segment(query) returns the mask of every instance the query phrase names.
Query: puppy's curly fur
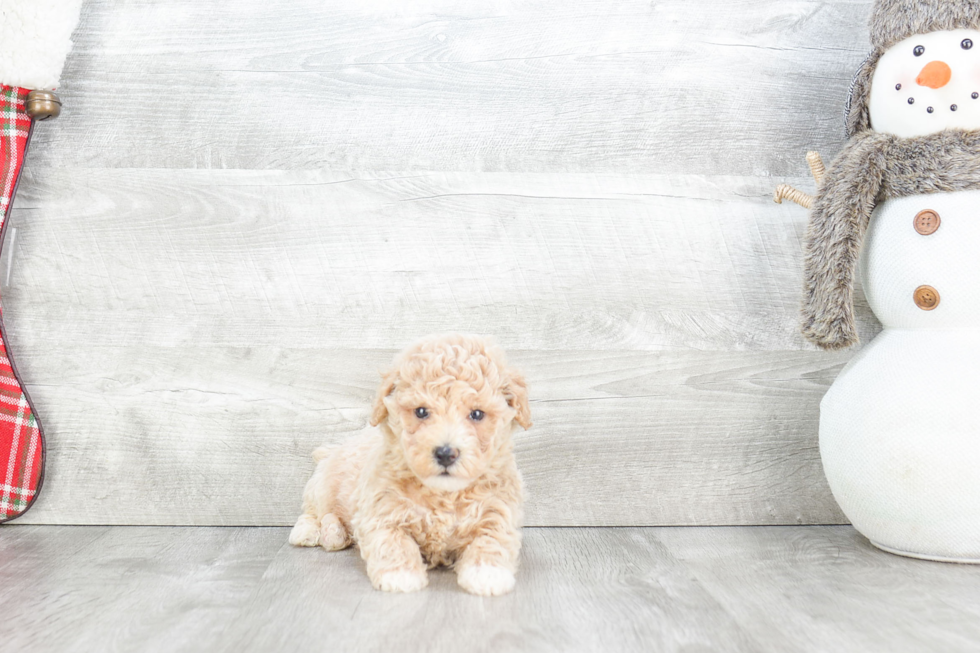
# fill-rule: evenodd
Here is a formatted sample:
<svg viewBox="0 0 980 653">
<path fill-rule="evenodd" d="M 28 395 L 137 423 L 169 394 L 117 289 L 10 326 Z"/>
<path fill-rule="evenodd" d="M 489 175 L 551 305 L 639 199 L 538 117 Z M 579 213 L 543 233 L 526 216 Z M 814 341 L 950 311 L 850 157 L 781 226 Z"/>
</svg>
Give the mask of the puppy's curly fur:
<svg viewBox="0 0 980 653">
<path fill-rule="evenodd" d="M 504 594 L 514 588 L 521 541 L 523 490 L 513 451 L 512 431 L 531 426 L 526 382 L 521 374 L 508 366 L 501 350 L 478 336 L 451 335 L 423 339 L 398 356 L 392 369 L 386 373 L 372 411 L 371 426 L 346 444 L 313 452 L 317 467 L 304 492 L 303 511 L 289 537 L 295 546 L 321 546 L 331 551 L 357 544 L 375 588 L 395 592 L 418 591 L 427 585 L 427 568 L 450 566 L 456 569 L 459 586 L 480 596 Z"/>
</svg>

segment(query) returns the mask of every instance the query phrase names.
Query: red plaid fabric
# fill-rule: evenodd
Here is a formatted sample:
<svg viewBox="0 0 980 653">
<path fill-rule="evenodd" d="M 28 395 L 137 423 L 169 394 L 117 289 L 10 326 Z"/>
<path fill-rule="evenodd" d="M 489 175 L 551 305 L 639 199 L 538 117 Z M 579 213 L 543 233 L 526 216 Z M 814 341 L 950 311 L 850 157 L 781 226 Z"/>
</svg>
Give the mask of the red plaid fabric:
<svg viewBox="0 0 980 653">
<path fill-rule="evenodd" d="M 5 345 L 5 334 L 0 316 L 0 523 L 15 518 L 28 509 L 38 493 L 42 479 L 44 453 L 42 435 L 29 400 L 18 379 Z M 0 85 L 0 225 L 5 226 L 13 200 L 18 178 L 22 167 L 32 120 L 24 111 L 28 89 Z M 0 248 L 4 245 L 0 235 Z"/>
</svg>

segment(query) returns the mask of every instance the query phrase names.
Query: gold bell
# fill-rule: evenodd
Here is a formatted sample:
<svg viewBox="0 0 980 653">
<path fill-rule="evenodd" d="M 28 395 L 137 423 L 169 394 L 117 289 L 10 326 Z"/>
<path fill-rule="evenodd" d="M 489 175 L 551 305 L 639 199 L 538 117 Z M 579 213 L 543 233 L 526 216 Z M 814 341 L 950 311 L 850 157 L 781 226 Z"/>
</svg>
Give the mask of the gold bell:
<svg viewBox="0 0 980 653">
<path fill-rule="evenodd" d="M 49 119 L 56 118 L 60 115 L 62 103 L 59 97 L 54 93 L 50 91 L 40 90 L 30 91 L 27 97 L 25 108 L 28 115 L 35 121 L 43 121 Z"/>
</svg>

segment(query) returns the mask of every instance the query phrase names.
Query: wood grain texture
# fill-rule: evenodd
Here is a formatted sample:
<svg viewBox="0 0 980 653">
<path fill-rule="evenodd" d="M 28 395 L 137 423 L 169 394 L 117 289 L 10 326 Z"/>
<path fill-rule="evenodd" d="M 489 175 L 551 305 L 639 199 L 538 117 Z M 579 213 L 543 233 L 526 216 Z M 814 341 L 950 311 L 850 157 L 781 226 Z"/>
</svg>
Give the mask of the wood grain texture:
<svg viewBox="0 0 980 653">
<path fill-rule="evenodd" d="M 980 640 L 980 568 L 898 558 L 876 550 L 849 527 L 799 527 L 652 529 L 527 529 L 517 588 L 504 598 L 480 599 L 461 592 L 451 571 L 430 571 L 430 587 L 408 597 L 373 591 L 356 550 L 334 553 L 287 546 L 287 529 L 6 526 L 0 528 L 0 584 L 4 589 L 4 617 L 13 625 L 0 640 L 0 652 L 205 651 L 333 650 L 477 653 L 485 652 L 718 651 L 737 653 L 837 653 L 845 650 L 866 653 L 972 653 Z"/>
<path fill-rule="evenodd" d="M 34 358 L 32 394 L 51 434 L 49 475 L 45 492 L 25 521 L 33 523 L 259 524 L 288 525 L 295 519 L 303 485 L 313 467 L 308 453 L 324 442 L 338 442 L 365 425 L 379 370 L 391 359 L 391 352 L 334 352 L 323 350 L 214 348 L 192 349 L 137 346 L 62 352 L 51 357 L 45 373 Z M 513 357 L 536 382 L 532 407 L 535 427 L 518 437 L 518 460 L 529 489 L 528 525 L 583 525 L 839 523 L 843 519 L 823 479 L 814 433 L 817 403 L 842 363 L 819 354 L 711 353 L 566 352 L 515 352 Z"/>
<path fill-rule="evenodd" d="M 407 653 L 463 650 L 484 653 L 496 651 L 684 651 L 697 650 L 729 652 L 752 650 L 752 641 L 716 602 L 660 544 L 655 531 L 624 529 L 526 530 L 517 587 L 512 594 L 494 599 L 470 596 L 457 587 L 455 574 L 447 570 L 430 571 L 430 586 L 419 594 L 392 596 L 372 590 L 361 560 L 354 549 L 332 555 L 319 549 L 283 548 L 266 572 L 252 602 L 230 628 L 232 645 L 268 651 L 288 641 L 301 650 L 315 642 L 328 641 L 339 649 L 378 652 L 398 649 Z"/>
<path fill-rule="evenodd" d="M 808 149 L 836 150 L 842 139 L 842 109 L 850 80 L 870 48 L 865 27 L 870 3 L 864 0 L 709 0 L 548 2 L 429 0 L 422 2 L 293 0 L 287 4 L 247 0 L 234 2 L 93 0 L 87 3 L 61 91 L 69 109 L 57 128 L 40 133 L 36 161 L 43 166 L 281 169 L 321 168 L 372 170 L 580 172 L 788 175 L 804 170 L 802 155 Z"/>
<path fill-rule="evenodd" d="M 11 286 L 6 291 L 10 339 L 51 438 L 50 474 L 44 495 L 26 520 L 37 523 L 97 523 L 289 525 L 315 448 L 362 427 L 379 375 L 398 347 L 427 332 L 465 330 L 495 334 L 531 378 L 536 427 L 519 441 L 520 462 L 530 489 L 529 525 L 616 525 L 838 523 L 843 519 L 823 480 L 815 440 L 818 401 L 848 356 L 808 351 L 795 331 L 801 216 L 767 208 L 761 182 L 745 179 L 638 176 L 435 174 L 359 179 L 319 172 L 50 170 L 28 187 L 12 220 L 19 233 Z M 865 313 L 864 331 L 877 328 Z"/>
<path fill-rule="evenodd" d="M 282 543 L 283 532 L 263 529 L 183 529 L 4 526 L 0 535 L 0 584 L 3 588 L 5 623 L 17 626 L 5 628 L 0 644 L 1 651 L 117 652 L 144 651 L 191 651 L 220 650 L 217 628 L 238 616 Z"/>
<path fill-rule="evenodd" d="M 493 0 L 478 7 L 456 0 L 280 3 L 92 0 L 86 3 L 62 88 L 66 114 L 38 129 L 11 223 L 18 237 L 0 265 L 12 273 L 2 292 L 10 345 L 47 430 L 51 453 L 45 491 L 26 520 L 33 523 L 286 525 L 293 519 L 313 447 L 362 427 L 380 368 L 407 343 L 426 333 L 455 330 L 494 335 L 530 377 L 536 425 L 518 444 L 529 492 L 528 523 L 563 526 L 840 523 L 843 519 L 822 477 L 816 443 L 819 398 L 851 355 L 815 352 L 797 333 L 804 211 L 771 203 L 771 190 L 782 180 L 809 189 L 802 153 L 811 148 L 831 155 L 840 143 L 840 111 L 852 71 L 863 58 L 868 1 L 813 1 L 517 2 Z M 865 341 L 880 328 L 859 296 L 859 325 Z"/>
<path fill-rule="evenodd" d="M 805 211 L 771 204 L 771 182 L 754 178 L 430 173 L 362 179 L 343 173 L 292 171 L 49 170 L 31 171 L 12 219 L 19 236 L 10 287 L 5 290 L 12 336 L 118 345 L 147 341 L 176 345 L 278 346 L 399 349 L 421 334 L 450 329 L 495 334 L 508 348 L 593 350 L 598 349 L 794 350 L 806 348 L 797 331 Z M 877 322 L 864 310 L 861 335 L 873 335 Z"/>
<path fill-rule="evenodd" d="M 849 527 L 827 528 L 667 529 L 656 532 L 663 545 L 696 578 L 699 584 L 731 613 L 747 635 L 763 650 L 786 651 L 893 653 L 900 651 L 930 653 L 934 651 L 971 652 L 980 647 L 980 594 L 976 590 L 980 575 L 980 567 L 918 561 L 882 553 Z"/>
</svg>

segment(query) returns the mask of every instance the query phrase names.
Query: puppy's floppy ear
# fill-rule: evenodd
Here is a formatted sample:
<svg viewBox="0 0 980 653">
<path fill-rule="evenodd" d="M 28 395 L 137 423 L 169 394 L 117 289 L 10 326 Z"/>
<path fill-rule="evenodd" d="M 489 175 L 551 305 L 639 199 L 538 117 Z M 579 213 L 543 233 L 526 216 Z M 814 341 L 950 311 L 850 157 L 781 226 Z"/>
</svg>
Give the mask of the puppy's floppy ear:
<svg viewBox="0 0 980 653">
<path fill-rule="evenodd" d="M 377 426 L 386 420 L 388 416 L 388 411 L 384 400 L 393 393 L 397 384 L 398 379 L 398 375 L 395 370 L 391 370 L 382 375 L 382 382 L 372 408 L 372 412 L 370 422 L 370 426 Z"/>
<path fill-rule="evenodd" d="M 511 371 L 509 375 L 509 379 L 503 390 L 508 405 L 516 411 L 515 421 L 526 430 L 531 428 L 532 424 L 528 396 L 528 391 L 526 381 L 523 375 L 515 371 Z"/>
</svg>

